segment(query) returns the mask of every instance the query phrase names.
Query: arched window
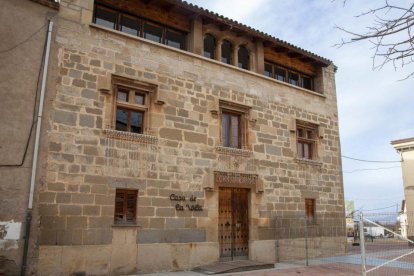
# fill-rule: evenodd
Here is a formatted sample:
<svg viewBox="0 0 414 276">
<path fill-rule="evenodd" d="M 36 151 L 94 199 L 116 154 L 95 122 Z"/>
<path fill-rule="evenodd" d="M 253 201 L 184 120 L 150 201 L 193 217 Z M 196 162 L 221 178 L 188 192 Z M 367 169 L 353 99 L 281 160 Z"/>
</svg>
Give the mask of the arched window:
<svg viewBox="0 0 414 276">
<path fill-rule="evenodd" d="M 232 46 L 231 42 L 227 40 L 225 40 L 222 42 L 221 51 L 221 61 L 224 63 L 231 64 Z"/>
<path fill-rule="evenodd" d="M 249 53 L 246 47 L 245 46 L 241 46 L 239 47 L 238 56 L 238 67 L 244 69 L 249 69 Z"/>
<path fill-rule="evenodd" d="M 215 38 L 211 34 L 207 34 L 204 39 L 204 51 L 203 53 L 204 57 L 210 58 L 213 59 L 215 58 L 215 52 L 216 42 Z"/>
</svg>

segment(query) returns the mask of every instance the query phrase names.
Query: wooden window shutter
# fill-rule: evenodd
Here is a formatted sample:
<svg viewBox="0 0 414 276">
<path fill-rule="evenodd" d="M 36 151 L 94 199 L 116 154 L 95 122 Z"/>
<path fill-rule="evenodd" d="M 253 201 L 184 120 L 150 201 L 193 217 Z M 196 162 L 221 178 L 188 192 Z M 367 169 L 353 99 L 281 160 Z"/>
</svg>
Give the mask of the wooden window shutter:
<svg viewBox="0 0 414 276">
<path fill-rule="evenodd" d="M 315 199 L 311 199 L 307 198 L 305 200 L 305 210 L 306 216 L 309 220 L 313 220 L 315 216 Z"/>
<path fill-rule="evenodd" d="M 115 224 L 132 224 L 136 222 L 136 217 L 137 195 L 137 190 L 133 190 L 117 189 L 116 191 L 115 206 L 115 213 L 114 218 Z"/>
<path fill-rule="evenodd" d="M 124 206 L 125 194 L 122 190 L 118 191 L 118 189 L 116 193 L 115 206 L 115 223 L 122 223 L 124 220 Z"/>
<path fill-rule="evenodd" d="M 128 223 L 135 223 L 136 217 L 136 213 L 137 195 L 137 191 L 127 191 L 126 198 L 126 203 L 125 201 L 126 209 L 126 215 L 125 222 Z"/>
</svg>

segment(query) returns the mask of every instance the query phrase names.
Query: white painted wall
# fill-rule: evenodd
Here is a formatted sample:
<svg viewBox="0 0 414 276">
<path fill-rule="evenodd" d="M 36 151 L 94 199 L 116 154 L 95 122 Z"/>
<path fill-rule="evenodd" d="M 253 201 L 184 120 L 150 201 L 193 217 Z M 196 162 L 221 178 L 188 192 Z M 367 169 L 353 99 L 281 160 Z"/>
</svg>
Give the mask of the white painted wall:
<svg viewBox="0 0 414 276">
<path fill-rule="evenodd" d="M 385 235 L 384 230 L 384 228 L 376 226 L 371 226 L 373 227 L 364 227 L 364 233 L 372 236 L 377 237 L 382 235 L 383 236 Z"/>
<path fill-rule="evenodd" d="M 18 243 L 16 242 L 20 239 L 22 223 L 20 222 L 16 222 L 12 221 L 0 221 L 0 250 L 4 250 L 12 248 L 18 248 Z"/>
</svg>

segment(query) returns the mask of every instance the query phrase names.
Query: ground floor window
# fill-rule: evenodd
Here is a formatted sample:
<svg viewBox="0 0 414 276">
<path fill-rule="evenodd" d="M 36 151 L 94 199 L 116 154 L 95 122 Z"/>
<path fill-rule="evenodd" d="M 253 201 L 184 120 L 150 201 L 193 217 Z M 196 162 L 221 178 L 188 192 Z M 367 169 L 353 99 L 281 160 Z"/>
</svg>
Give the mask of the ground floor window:
<svg viewBox="0 0 414 276">
<path fill-rule="evenodd" d="M 115 204 L 115 209 L 114 224 L 136 224 L 136 219 L 137 199 L 138 191 L 130 189 L 116 189 Z"/>
<path fill-rule="evenodd" d="M 315 204 L 315 199 L 310 198 L 306 198 L 305 201 L 305 211 L 306 217 L 309 223 L 315 223 L 315 211 L 316 207 Z"/>
</svg>

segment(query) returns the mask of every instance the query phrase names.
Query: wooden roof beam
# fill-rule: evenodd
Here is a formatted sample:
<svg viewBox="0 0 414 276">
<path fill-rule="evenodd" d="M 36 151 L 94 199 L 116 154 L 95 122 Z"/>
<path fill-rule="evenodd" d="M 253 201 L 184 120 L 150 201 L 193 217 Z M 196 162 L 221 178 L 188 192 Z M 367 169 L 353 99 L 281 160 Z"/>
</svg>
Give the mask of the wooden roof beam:
<svg viewBox="0 0 414 276">
<path fill-rule="evenodd" d="M 287 55 L 291 58 L 299 58 L 303 57 L 303 54 L 296 52 L 288 52 L 288 53 Z"/>
<path fill-rule="evenodd" d="M 227 24 L 221 24 L 219 27 L 220 30 L 223 31 L 228 31 L 232 29 L 232 26 L 231 26 Z"/>
<path fill-rule="evenodd" d="M 316 60 L 313 62 L 311 62 L 312 65 L 318 67 L 326 67 L 327 65 L 326 64 Z"/>
<path fill-rule="evenodd" d="M 316 61 L 315 59 L 310 57 L 305 56 L 300 58 L 299 59 L 303 62 L 308 63 L 312 63 Z"/>
<path fill-rule="evenodd" d="M 202 16 L 202 19 L 203 25 L 215 25 L 213 20 L 210 18 Z"/>
<path fill-rule="evenodd" d="M 275 46 L 277 47 L 273 47 L 273 50 L 278 53 L 288 53 L 289 51 L 289 49 L 285 47 L 281 46 Z"/>
<path fill-rule="evenodd" d="M 272 42 L 265 40 L 263 42 L 263 46 L 266 47 L 272 47 L 274 44 Z M 261 39 L 260 37 L 259 39 Z"/>
<path fill-rule="evenodd" d="M 143 2 L 145 5 L 149 5 L 154 1 L 152 0 L 143 0 Z"/>
<path fill-rule="evenodd" d="M 248 36 L 246 32 L 242 30 L 238 29 L 235 29 L 234 32 L 235 32 L 237 37 Z"/>
<path fill-rule="evenodd" d="M 172 4 L 167 4 L 163 6 L 163 9 L 168 13 L 173 12 L 176 8 L 177 10 L 177 6 Z"/>
</svg>

